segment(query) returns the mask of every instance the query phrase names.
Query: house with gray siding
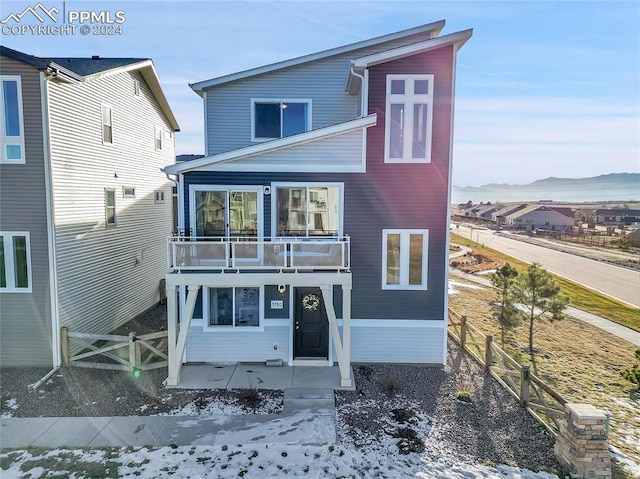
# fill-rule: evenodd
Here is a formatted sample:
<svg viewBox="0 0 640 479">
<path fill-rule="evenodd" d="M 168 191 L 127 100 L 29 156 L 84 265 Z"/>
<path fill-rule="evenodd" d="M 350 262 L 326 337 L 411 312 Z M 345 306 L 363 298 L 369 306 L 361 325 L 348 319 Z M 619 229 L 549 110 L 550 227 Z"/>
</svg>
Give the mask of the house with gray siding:
<svg viewBox="0 0 640 479">
<path fill-rule="evenodd" d="M 169 352 L 168 385 L 179 385 L 183 362 L 216 363 L 263 362 L 301 366 L 339 366 L 343 387 L 352 386 L 351 362 L 442 364 L 446 363 L 449 218 L 456 53 L 472 35 L 471 30 L 442 35 L 443 20 L 360 42 L 192 84 L 191 88 L 204 99 L 205 157 L 165 167 L 164 171 L 178 182 L 179 234 L 169 239 L 169 272 L 166 277 L 168 310 Z"/>
<path fill-rule="evenodd" d="M 40 58 L 1 46 L 0 51 L 0 347 L 0 366 L 56 366 L 60 364 L 59 331 L 63 325 L 76 332 L 108 333 L 158 302 L 159 283 L 166 273 L 166 242 L 160 239 L 172 231 L 171 190 L 173 184 L 160 169 L 174 161 L 174 136 L 178 125 L 163 93 L 152 60 L 128 58 Z"/>
</svg>

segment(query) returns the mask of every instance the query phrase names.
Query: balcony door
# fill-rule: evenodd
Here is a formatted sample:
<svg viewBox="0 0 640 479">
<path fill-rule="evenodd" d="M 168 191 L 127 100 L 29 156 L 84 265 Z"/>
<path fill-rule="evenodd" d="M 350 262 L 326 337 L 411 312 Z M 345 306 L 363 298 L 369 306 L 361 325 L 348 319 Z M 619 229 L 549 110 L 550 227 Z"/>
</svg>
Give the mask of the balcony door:
<svg viewBox="0 0 640 479">
<path fill-rule="evenodd" d="M 198 237 L 219 238 L 229 239 L 234 238 L 246 238 L 257 239 L 262 236 L 262 217 L 262 195 L 260 187 L 228 187 L 197 185 L 191 185 L 190 190 L 190 220 L 193 234 Z"/>
</svg>

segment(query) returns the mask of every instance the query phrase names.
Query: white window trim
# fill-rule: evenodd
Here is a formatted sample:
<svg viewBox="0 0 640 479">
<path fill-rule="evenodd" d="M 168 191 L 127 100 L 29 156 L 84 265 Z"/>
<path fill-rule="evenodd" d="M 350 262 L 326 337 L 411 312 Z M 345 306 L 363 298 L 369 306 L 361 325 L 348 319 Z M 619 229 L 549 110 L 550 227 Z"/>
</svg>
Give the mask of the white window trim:
<svg viewBox="0 0 640 479">
<path fill-rule="evenodd" d="M 344 183 L 340 182 L 275 182 L 271 184 L 271 238 L 283 239 L 292 238 L 294 237 L 278 236 L 277 229 L 277 188 L 296 188 L 333 187 L 339 188 L 339 227 L 337 236 L 340 238 L 344 236 Z M 331 239 L 334 237 L 311 236 L 295 237 L 320 241 L 326 239 Z M 309 198 L 308 193 L 306 196 L 308 204 Z M 309 226 L 307 217 L 307 232 Z"/>
<path fill-rule="evenodd" d="M 118 223 L 117 212 L 116 189 L 111 187 L 106 187 L 103 194 L 105 221 L 105 228 L 112 228 L 116 227 Z M 114 223 L 108 223 L 108 212 L 107 199 L 106 197 L 107 191 L 112 191 L 114 198 L 114 207 L 113 205 L 114 213 Z"/>
<path fill-rule="evenodd" d="M 4 237 L 5 249 L 5 267 L 6 287 L 0 287 L 0 293 L 32 293 L 32 283 L 33 279 L 32 275 L 31 262 L 30 233 L 22 231 L 20 232 L 15 232 L 0 232 L 0 236 Z M 28 287 L 24 287 L 20 288 L 15 286 L 15 261 L 13 253 L 13 237 L 26 237 L 27 275 Z"/>
<path fill-rule="evenodd" d="M 125 198 L 134 198 L 136 197 L 135 186 L 129 185 L 124 185 L 126 186 L 122 186 L 122 197 Z M 132 193 L 128 193 L 127 189 L 128 190 L 132 190 Z"/>
<path fill-rule="evenodd" d="M 134 96 L 136 97 L 140 97 L 140 82 L 138 79 L 134 79 Z"/>
<path fill-rule="evenodd" d="M 256 103 L 270 103 L 274 104 L 285 103 L 305 103 L 308 105 L 307 112 L 307 123 L 308 127 L 307 131 L 311 131 L 313 129 L 312 124 L 312 99 L 275 98 L 251 98 L 251 142 L 263 142 L 273 140 L 277 138 L 260 138 L 255 136 L 255 107 Z M 284 138 L 281 135 L 279 138 Z"/>
<path fill-rule="evenodd" d="M 154 147 L 156 151 L 163 151 L 164 135 L 163 128 L 161 127 L 155 126 L 154 131 Z M 158 147 L 157 142 L 158 138 L 160 141 L 160 147 Z"/>
<path fill-rule="evenodd" d="M 383 229 L 382 234 L 382 290 L 427 290 L 428 266 L 428 229 Z M 423 257 L 422 280 L 421 285 L 409 285 L 409 248 L 410 234 L 423 234 Z M 396 285 L 387 284 L 387 236 L 390 234 L 400 234 L 401 247 L 400 248 L 400 283 Z"/>
<path fill-rule="evenodd" d="M 223 289 L 230 288 L 235 290 L 237 288 L 258 288 L 260 297 L 258 306 L 259 314 L 259 326 L 239 326 L 233 325 L 227 326 L 217 325 L 211 325 L 209 322 L 210 309 L 209 298 L 211 288 L 203 286 L 202 289 L 203 299 L 202 303 L 203 325 L 203 331 L 210 332 L 237 332 L 241 333 L 254 332 L 263 332 L 265 319 L 264 316 L 264 285 L 253 285 L 249 286 L 222 286 L 212 289 Z M 234 321 L 235 323 L 235 303 L 233 306 Z M 235 291 L 232 296 L 235 302 Z"/>
<path fill-rule="evenodd" d="M 164 190 L 155 190 L 154 193 L 154 203 L 158 204 L 165 203 L 165 199 L 166 193 Z"/>
<path fill-rule="evenodd" d="M 101 134 L 101 138 L 102 144 L 107 145 L 113 145 L 115 137 L 114 132 L 114 121 L 113 108 L 111 104 L 101 102 L 100 107 L 100 116 Z M 105 141 L 104 136 L 104 124 L 102 116 L 104 108 L 108 108 L 110 113 L 111 129 L 111 141 Z"/>
<path fill-rule="evenodd" d="M 407 75 L 391 74 L 386 77 L 385 136 L 385 146 L 384 159 L 385 163 L 431 163 L 431 158 L 432 139 L 433 131 L 433 104 L 434 74 Z M 391 125 L 390 118 L 391 104 L 405 102 L 405 115 L 404 119 L 406 127 L 403 139 L 403 158 L 390 158 L 390 131 Z M 428 105 L 427 110 L 427 124 L 425 158 L 412 158 L 413 106 L 416 103 L 425 103 Z M 413 80 L 428 80 L 428 94 L 415 94 L 409 93 L 399 94 L 391 94 L 391 84 L 392 80 L 405 80 L 405 82 Z M 406 106 L 411 104 L 411 108 Z"/>
<path fill-rule="evenodd" d="M 26 164 L 25 140 L 24 121 L 21 77 L 14 75 L 0 75 L 0 142 L 1 146 L 0 159 L 0 164 Z M 6 126 L 5 117 L 3 81 L 17 81 L 17 86 L 19 117 L 20 129 L 21 135 L 18 137 L 10 137 L 6 136 L 5 131 Z M 11 145 L 18 145 L 21 149 L 21 159 L 17 160 L 11 160 L 7 159 L 7 147 Z"/>
</svg>

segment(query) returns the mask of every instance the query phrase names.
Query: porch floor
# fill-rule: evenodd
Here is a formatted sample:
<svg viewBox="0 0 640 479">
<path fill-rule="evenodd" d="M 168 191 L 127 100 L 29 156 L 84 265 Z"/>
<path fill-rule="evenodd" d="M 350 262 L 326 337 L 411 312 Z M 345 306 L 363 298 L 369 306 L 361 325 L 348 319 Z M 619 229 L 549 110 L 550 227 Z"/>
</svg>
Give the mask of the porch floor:
<svg viewBox="0 0 640 479">
<path fill-rule="evenodd" d="M 318 388 L 328 388 L 336 390 L 355 390 L 355 384 L 353 380 L 353 371 L 351 371 L 352 387 L 342 387 L 339 366 L 267 366 L 263 364 L 254 364 L 244 363 L 229 365 L 201 364 L 186 364 L 182 366 L 178 388 L 191 389 L 246 389 L 250 388 L 263 389 Z"/>
</svg>

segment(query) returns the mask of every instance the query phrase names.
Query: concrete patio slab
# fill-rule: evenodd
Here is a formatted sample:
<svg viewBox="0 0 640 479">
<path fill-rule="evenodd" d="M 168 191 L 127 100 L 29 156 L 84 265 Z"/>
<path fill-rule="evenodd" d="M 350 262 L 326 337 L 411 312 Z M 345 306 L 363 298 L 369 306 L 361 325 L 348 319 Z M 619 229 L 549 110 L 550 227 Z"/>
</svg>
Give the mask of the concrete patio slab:
<svg viewBox="0 0 640 479">
<path fill-rule="evenodd" d="M 59 418 L 3 418 L 1 421 L 0 434 L 0 448 L 9 448 L 24 447 L 33 444 L 36 440 L 53 426 L 57 422 Z"/>
<path fill-rule="evenodd" d="M 112 418 L 110 417 L 61 417 L 46 431 L 37 438 L 31 445 L 37 447 L 78 447 L 85 446 L 91 443 L 95 438 L 106 426 Z"/>
<path fill-rule="evenodd" d="M 229 382 L 228 388 L 236 388 L 245 389 L 249 388 L 266 389 L 283 389 L 291 387 L 294 372 L 294 368 L 286 366 L 278 367 L 268 367 L 264 365 L 248 364 L 239 364 Z"/>
<path fill-rule="evenodd" d="M 193 365 L 187 364 L 182 366 L 180 377 L 180 383 L 178 388 L 191 389 L 223 389 L 227 388 L 229 382 L 236 369 L 237 365 L 214 365 L 210 364 L 202 365 Z"/>
</svg>

